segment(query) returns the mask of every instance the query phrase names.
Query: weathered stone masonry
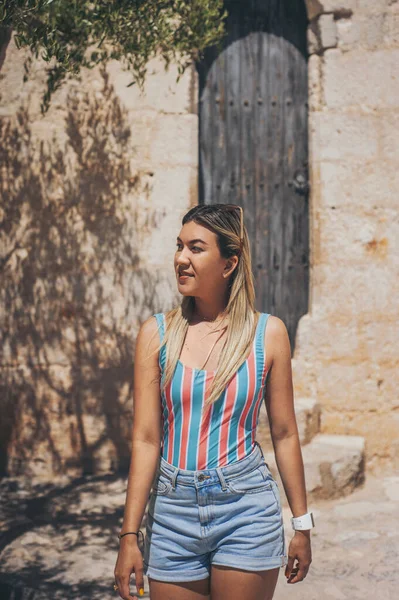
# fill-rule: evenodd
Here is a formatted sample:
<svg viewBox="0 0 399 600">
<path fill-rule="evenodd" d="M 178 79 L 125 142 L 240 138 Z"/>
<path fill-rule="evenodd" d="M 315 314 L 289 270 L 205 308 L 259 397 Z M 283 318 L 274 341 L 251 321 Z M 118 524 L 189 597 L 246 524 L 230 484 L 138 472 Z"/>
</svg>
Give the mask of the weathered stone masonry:
<svg viewBox="0 0 399 600">
<path fill-rule="evenodd" d="M 43 65 L 35 62 L 33 78 L 23 84 L 23 54 L 11 41 L 3 48 L 4 60 L 0 71 L 1 181 L 0 233 L 1 279 L 1 387 L 0 466 L 3 473 L 47 476 L 53 473 L 110 470 L 126 465 L 129 455 L 132 361 L 138 323 L 157 310 L 166 310 L 177 300 L 172 265 L 175 238 L 184 212 L 197 202 L 197 83 L 195 71 L 189 69 L 178 84 L 173 66 L 166 74 L 158 60 L 151 63 L 144 94 L 126 84 L 131 80 L 116 62 L 105 69 L 85 73 L 81 82 L 70 82 L 57 92 L 47 116 L 40 116 L 40 99 L 44 89 Z M 299 322 L 293 366 L 296 397 L 315 399 L 322 406 L 320 432 L 365 436 L 367 468 L 391 467 L 399 456 L 398 367 L 398 211 L 399 29 L 399 2 L 354 0 L 309 2 L 309 93 L 311 261 L 311 297 L 309 311 Z"/>
</svg>

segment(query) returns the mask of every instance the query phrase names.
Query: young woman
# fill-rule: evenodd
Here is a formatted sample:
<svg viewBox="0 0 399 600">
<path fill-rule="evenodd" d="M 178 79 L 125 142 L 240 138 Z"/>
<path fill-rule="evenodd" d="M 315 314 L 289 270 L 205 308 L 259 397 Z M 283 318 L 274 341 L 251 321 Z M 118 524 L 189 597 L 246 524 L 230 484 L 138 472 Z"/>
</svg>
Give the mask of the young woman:
<svg viewBox="0 0 399 600">
<path fill-rule="evenodd" d="M 178 237 L 174 263 L 178 288 L 183 297 L 181 305 L 166 314 L 157 313 L 143 323 L 137 338 L 134 368 L 134 417 L 131 461 L 119 553 L 114 571 L 115 587 L 121 598 L 132 600 L 129 590 L 130 575 L 134 571 L 138 595 L 144 594 L 144 573 L 148 578 L 152 600 L 272 600 L 280 568 L 284 567 L 288 583 L 297 583 L 305 578 L 311 562 L 310 530 L 314 525 L 312 513 L 308 513 L 303 463 L 294 409 L 290 345 L 286 327 L 280 318 L 256 311 L 249 241 L 240 206 L 217 204 L 195 206 L 184 216 Z M 295 532 L 290 542 L 287 555 L 279 490 L 255 438 L 258 415 L 264 397 L 277 465 L 293 516 L 291 523 Z M 149 499 L 144 548 L 140 547 L 140 525 Z"/>
</svg>

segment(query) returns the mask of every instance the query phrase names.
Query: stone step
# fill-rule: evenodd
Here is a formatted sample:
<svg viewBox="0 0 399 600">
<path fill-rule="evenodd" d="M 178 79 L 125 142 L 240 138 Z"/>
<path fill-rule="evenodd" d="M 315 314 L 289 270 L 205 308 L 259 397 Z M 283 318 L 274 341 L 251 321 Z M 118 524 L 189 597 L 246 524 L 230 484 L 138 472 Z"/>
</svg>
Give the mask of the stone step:
<svg viewBox="0 0 399 600">
<path fill-rule="evenodd" d="M 357 487 L 363 484 L 365 476 L 364 472 L 365 456 L 365 439 L 361 436 L 324 434 L 318 433 L 311 442 L 302 447 L 308 503 L 315 499 L 330 499 L 348 495 Z M 284 488 L 277 467 L 273 450 L 264 452 L 265 460 L 278 484 L 283 505 L 287 503 Z"/>
<path fill-rule="evenodd" d="M 320 432 L 321 410 L 321 405 L 313 398 L 298 398 L 294 404 L 296 417 L 301 445 L 307 444 Z"/>
<path fill-rule="evenodd" d="M 302 446 L 309 443 L 320 432 L 321 406 L 314 398 L 304 398 L 295 399 L 294 406 L 300 441 Z M 259 417 L 259 421 L 257 431 L 257 438 L 262 447 L 271 450 L 272 446 L 270 431 L 266 410 L 262 410 Z"/>
</svg>

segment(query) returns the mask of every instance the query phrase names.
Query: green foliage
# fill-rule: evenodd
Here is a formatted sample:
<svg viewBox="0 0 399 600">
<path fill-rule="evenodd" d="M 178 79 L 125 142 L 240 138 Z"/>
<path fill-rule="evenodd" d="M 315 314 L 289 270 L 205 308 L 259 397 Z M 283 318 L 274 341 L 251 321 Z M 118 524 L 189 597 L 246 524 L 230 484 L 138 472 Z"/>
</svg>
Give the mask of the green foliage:
<svg viewBox="0 0 399 600">
<path fill-rule="evenodd" d="M 25 61 L 25 80 L 29 77 L 32 57 L 41 58 L 47 63 L 47 89 L 43 97 L 42 111 L 47 112 L 53 94 L 68 77 L 79 77 L 82 67 L 90 68 L 113 59 L 119 60 L 132 74 L 131 86 L 136 83 L 141 87 L 144 82 L 148 60 L 156 55 L 161 55 L 167 67 L 172 60 L 178 64 L 179 78 L 193 59 L 200 57 L 205 47 L 218 43 L 223 38 L 225 13 L 222 0 L 101 0 L 92 2 L 85 0 L 2 0 L 0 4 L 0 25 L 14 30 L 17 47 L 29 47 L 33 54 Z"/>
</svg>

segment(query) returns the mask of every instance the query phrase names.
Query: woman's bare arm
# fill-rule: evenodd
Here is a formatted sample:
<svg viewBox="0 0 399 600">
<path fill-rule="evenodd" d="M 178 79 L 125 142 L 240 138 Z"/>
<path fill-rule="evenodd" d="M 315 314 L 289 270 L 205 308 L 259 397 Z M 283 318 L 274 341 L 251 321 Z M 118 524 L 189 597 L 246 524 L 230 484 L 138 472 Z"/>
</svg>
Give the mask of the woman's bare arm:
<svg viewBox="0 0 399 600">
<path fill-rule="evenodd" d="M 133 412 L 132 445 L 131 458 L 123 523 L 121 532 L 132 531 L 137 531 L 141 524 L 155 474 L 160 454 L 161 434 L 161 408 L 159 383 L 160 377 L 158 358 L 159 354 L 154 352 L 159 344 L 159 337 L 155 317 L 151 317 L 142 324 L 137 338 L 134 362 Z M 122 540 L 137 541 L 136 536 L 125 536 Z"/>
<path fill-rule="evenodd" d="M 304 470 L 303 462 L 295 413 L 291 361 L 291 353 L 289 337 L 284 321 L 275 316 L 270 316 L 265 339 L 265 349 L 272 361 L 267 381 L 265 399 L 271 434 L 277 465 L 290 507 L 294 517 L 304 515 L 307 511 L 307 505 Z"/>
<path fill-rule="evenodd" d="M 307 513 L 307 502 L 303 461 L 294 407 L 294 400 L 291 361 L 291 351 L 288 333 L 284 322 L 277 317 L 270 315 L 265 337 L 265 348 L 271 359 L 271 365 L 266 387 L 265 401 L 277 466 L 282 480 L 287 499 L 294 517 L 300 516 Z M 312 557 L 310 541 L 310 530 L 296 531 L 288 546 L 288 559 L 285 571 L 287 582 L 293 584 L 297 583 L 305 578 L 312 561 Z M 295 559 L 298 565 L 293 568 Z"/>
<path fill-rule="evenodd" d="M 123 522 L 120 533 L 137 532 L 141 524 L 160 457 L 161 433 L 160 372 L 158 361 L 159 354 L 156 350 L 159 345 L 159 336 L 155 317 L 150 317 L 141 326 L 136 343 L 134 366 L 134 381 L 132 447 Z M 138 538 L 134 535 L 126 535 L 120 541 L 120 546 L 114 572 L 115 579 L 120 597 L 132 600 L 138 599 L 130 594 L 130 575 L 134 572 L 137 591 L 141 596 L 144 592 L 143 559 L 138 546 Z"/>
</svg>

